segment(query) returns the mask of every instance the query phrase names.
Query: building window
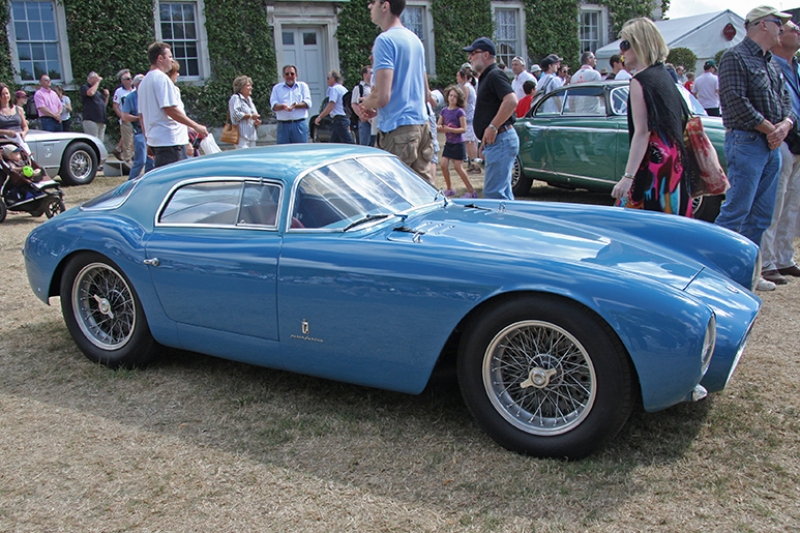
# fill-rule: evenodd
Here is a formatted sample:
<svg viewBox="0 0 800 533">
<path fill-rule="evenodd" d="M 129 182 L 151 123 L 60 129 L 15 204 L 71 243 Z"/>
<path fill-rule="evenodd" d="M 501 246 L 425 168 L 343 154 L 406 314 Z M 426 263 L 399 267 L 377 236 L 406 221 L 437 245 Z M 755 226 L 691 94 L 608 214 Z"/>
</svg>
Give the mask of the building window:
<svg viewBox="0 0 800 533">
<path fill-rule="evenodd" d="M 503 62 L 506 66 L 510 66 L 511 61 L 516 55 L 527 59 L 525 42 L 524 19 L 524 12 L 520 4 L 508 2 L 492 2 L 495 30 L 494 40 L 497 50 L 497 60 Z"/>
<path fill-rule="evenodd" d="M 52 0 L 11 1 L 11 15 L 9 25 L 9 42 L 18 76 L 18 83 L 36 82 L 42 75 L 47 74 L 54 81 L 70 81 L 71 75 L 70 69 L 66 68 L 62 58 L 68 57 L 68 49 L 64 19 L 63 6 L 59 6 Z"/>
<path fill-rule="evenodd" d="M 595 5 L 580 5 L 579 22 L 579 29 L 580 51 L 595 51 L 607 44 L 606 34 L 607 20 L 605 8 Z"/>
<path fill-rule="evenodd" d="M 161 1 L 157 2 L 155 13 L 156 21 L 156 39 L 170 45 L 173 58 L 180 63 L 180 72 L 184 81 L 195 81 L 207 78 L 210 70 L 209 61 L 207 55 L 207 38 L 205 30 L 204 5 L 202 0 L 192 0 L 188 1 Z"/>
<path fill-rule="evenodd" d="M 182 75 L 193 77 L 200 77 L 196 6 L 192 3 L 172 3 L 162 2 L 159 6 L 160 23 L 162 38 L 164 42 L 170 45 L 174 59 L 180 63 Z"/>
<path fill-rule="evenodd" d="M 421 41 L 425 49 L 426 67 L 428 74 L 435 75 L 435 60 L 434 41 L 432 29 L 433 23 L 430 12 L 430 6 L 428 1 L 419 1 L 409 0 L 401 16 L 401 20 L 402 24 L 416 34 Z"/>
</svg>

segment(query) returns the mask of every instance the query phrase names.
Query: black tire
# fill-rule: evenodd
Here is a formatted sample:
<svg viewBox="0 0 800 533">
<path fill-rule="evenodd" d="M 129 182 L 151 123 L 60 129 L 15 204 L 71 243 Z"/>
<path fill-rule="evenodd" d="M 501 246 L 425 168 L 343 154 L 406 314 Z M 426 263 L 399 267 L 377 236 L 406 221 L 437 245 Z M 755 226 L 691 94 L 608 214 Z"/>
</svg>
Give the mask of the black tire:
<svg viewBox="0 0 800 533">
<path fill-rule="evenodd" d="M 484 310 L 471 319 L 460 342 L 458 360 L 458 379 L 465 402 L 480 426 L 498 443 L 509 450 L 538 457 L 580 459 L 598 450 L 616 435 L 630 416 L 635 402 L 633 369 L 625 349 L 610 327 L 595 315 L 579 305 L 559 297 L 539 295 L 508 300 Z"/>
<path fill-rule="evenodd" d="M 141 303 L 129 280 L 115 263 L 100 254 L 86 252 L 75 257 L 67 264 L 62 277 L 60 289 L 62 313 L 69 332 L 78 346 L 88 359 L 112 368 L 124 367 L 128 368 L 143 366 L 155 357 L 157 345 L 151 335 Z"/>
<path fill-rule="evenodd" d="M 64 212 L 66 209 L 64 202 L 59 198 L 53 198 L 50 199 L 44 208 L 44 213 L 48 219 L 52 218 L 57 215 Z"/>
<path fill-rule="evenodd" d="M 94 180 L 98 167 L 98 159 L 94 149 L 85 142 L 74 142 L 67 147 L 62 156 L 61 165 L 59 172 L 62 182 L 66 185 L 85 185 L 90 183 Z"/>
<path fill-rule="evenodd" d="M 0 197 L 0 223 L 4 222 L 7 216 L 7 207 L 4 201 Z"/>
<path fill-rule="evenodd" d="M 518 157 L 516 157 L 514 163 L 512 170 L 512 191 L 515 197 L 520 196 L 520 197 L 529 196 L 531 187 L 533 183 L 533 179 L 525 176 L 523 173 L 521 163 Z"/>
<path fill-rule="evenodd" d="M 693 218 L 713 223 L 719 214 L 722 202 L 724 201 L 725 195 L 717 195 L 715 196 L 704 196 L 692 199 L 693 205 Z"/>
</svg>

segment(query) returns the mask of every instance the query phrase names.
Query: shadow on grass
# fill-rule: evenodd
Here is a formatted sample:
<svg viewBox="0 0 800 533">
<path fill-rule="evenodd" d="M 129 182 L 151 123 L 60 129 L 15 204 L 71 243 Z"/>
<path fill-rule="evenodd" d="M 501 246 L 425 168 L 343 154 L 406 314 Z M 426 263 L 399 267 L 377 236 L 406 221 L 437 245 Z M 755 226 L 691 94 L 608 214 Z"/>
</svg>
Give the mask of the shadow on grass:
<svg viewBox="0 0 800 533">
<path fill-rule="evenodd" d="M 445 511 L 485 517 L 516 516 L 529 519 L 594 520 L 612 511 L 640 490 L 630 474 L 642 465 L 680 460 L 697 435 L 708 413 L 709 403 L 682 405 L 657 414 L 637 413 L 609 447 L 587 459 L 573 463 L 527 458 L 500 448 L 477 427 L 464 404 L 453 372 L 439 371 L 419 397 L 384 391 L 251 366 L 188 352 L 166 349 L 157 362 L 142 370 L 112 371 L 84 359 L 59 321 L 47 320 L 36 325 L 7 331 L 0 345 L 0 387 L 4 393 L 26 396 L 60 408 L 70 408 L 139 429 L 178 437 L 187 443 L 235 454 L 334 482 L 350 484 L 387 497 L 437 507 Z"/>
</svg>

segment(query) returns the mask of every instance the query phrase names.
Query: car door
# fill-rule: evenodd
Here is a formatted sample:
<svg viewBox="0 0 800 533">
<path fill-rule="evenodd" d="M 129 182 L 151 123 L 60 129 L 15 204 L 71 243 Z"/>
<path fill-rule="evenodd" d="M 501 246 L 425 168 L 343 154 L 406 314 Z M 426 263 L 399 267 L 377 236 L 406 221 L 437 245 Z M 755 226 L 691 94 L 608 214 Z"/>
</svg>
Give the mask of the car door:
<svg viewBox="0 0 800 533">
<path fill-rule="evenodd" d="M 605 190 L 613 186 L 621 172 L 618 167 L 619 129 L 624 125 L 622 118 L 609 114 L 604 86 L 600 85 L 583 86 L 579 84 L 566 87 L 563 93 L 564 104 L 559 117 L 553 120 L 553 125 L 548 132 L 548 146 L 552 159 L 552 168 L 559 176 L 563 183 L 576 187 Z"/>
<path fill-rule="evenodd" d="M 557 181 L 552 152 L 549 148 L 547 140 L 548 132 L 557 125 L 563 100 L 563 91 L 557 91 L 546 96 L 534 106 L 530 117 L 519 120 L 520 124 L 516 129 L 520 138 L 519 159 L 526 172 L 533 172 L 537 178 L 548 181 L 552 178 Z"/>
<path fill-rule="evenodd" d="M 165 314 L 178 324 L 183 344 L 196 349 L 191 336 L 200 339 L 210 330 L 232 334 L 231 339 L 244 337 L 277 341 L 276 276 L 282 237 L 276 230 L 282 188 L 279 183 L 262 180 L 227 179 L 215 178 L 187 181 L 174 188 L 158 212 L 153 232 L 146 245 L 147 258 L 153 282 Z"/>
</svg>

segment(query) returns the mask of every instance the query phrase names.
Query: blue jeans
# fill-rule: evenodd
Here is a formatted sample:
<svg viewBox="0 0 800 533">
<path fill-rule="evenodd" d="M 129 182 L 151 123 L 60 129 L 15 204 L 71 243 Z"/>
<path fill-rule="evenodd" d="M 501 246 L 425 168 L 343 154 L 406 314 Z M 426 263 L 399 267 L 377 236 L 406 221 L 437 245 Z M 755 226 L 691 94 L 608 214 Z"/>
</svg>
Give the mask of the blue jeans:
<svg viewBox="0 0 800 533">
<path fill-rule="evenodd" d="M 339 115 L 333 117 L 332 132 L 330 139 L 330 143 L 336 143 L 355 144 L 350 133 L 350 119 L 345 116 Z"/>
<path fill-rule="evenodd" d="M 728 166 L 728 176 L 731 186 L 717 218 L 715 224 L 738 233 L 760 246 L 763 234 L 771 224 L 775 206 L 778 181 L 781 165 L 781 154 L 779 149 L 770 150 L 765 135 L 756 131 L 729 130 L 726 134 L 724 148 Z"/>
<path fill-rule="evenodd" d="M 490 145 L 484 143 L 483 148 L 485 171 L 485 176 L 483 196 L 489 198 L 514 200 L 511 183 L 513 164 L 519 150 L 519 138 L 513 127 L 503 132 L 498 134 L 494 143 Z"/>
<path fill-rule="evenodd" d="M 359 120 L 358 126 L 359 144 L 363 146 L 374 146 L 374 141 L 372 140 L 371 129 L 372 127 L 369 121 L 363 122 Z"/>
<path fill-rule="evenodd" d="M 308 124 L 306 119 L 301 119 L 295 122 L 279 121 L 277 127 L 277 137 L 276 144 L 307 143 L 309 138 Z"/>
<path fill-rule="evenodd" d="M 62 123 L 55 119 L 51 117 L 41 116 L 43 117 L 39 117 L 40 123 L 43 130 L 51 132 L 62 132 Z"/>
<path fill-rule="evenodd" d="M 152 169 L 154 166 L 154 161 L 150 158 L 147 157 L 146 143 L 144 134 L 140 133 L 136 133 L 133 137 L 134 147 L 134 156 L 129 175 L 129 180 L 134 179 L 139 176 L 143 169 L 145 173 Z"/>
</svg>

